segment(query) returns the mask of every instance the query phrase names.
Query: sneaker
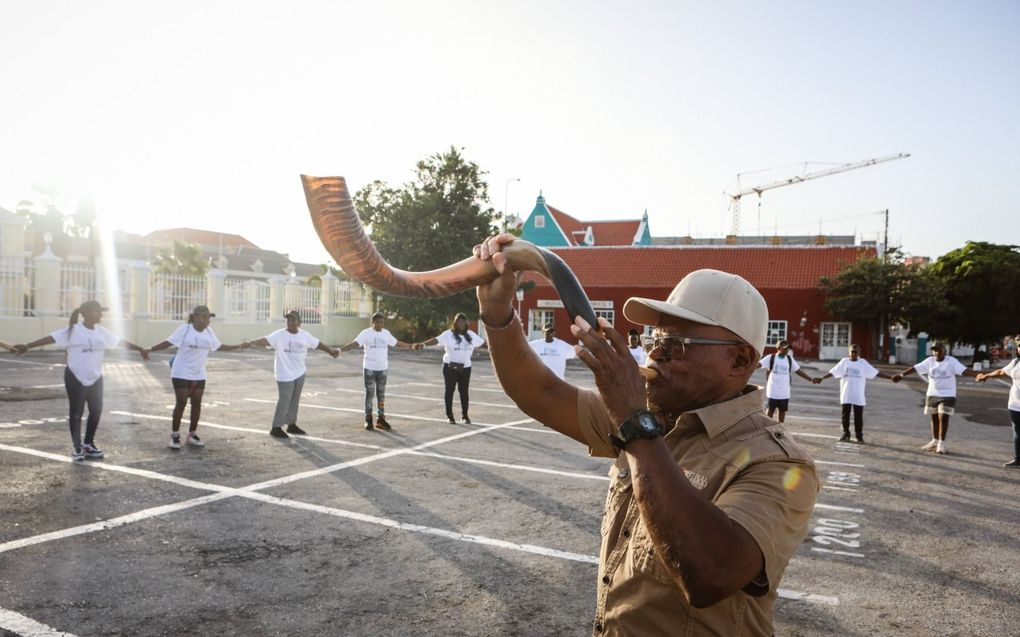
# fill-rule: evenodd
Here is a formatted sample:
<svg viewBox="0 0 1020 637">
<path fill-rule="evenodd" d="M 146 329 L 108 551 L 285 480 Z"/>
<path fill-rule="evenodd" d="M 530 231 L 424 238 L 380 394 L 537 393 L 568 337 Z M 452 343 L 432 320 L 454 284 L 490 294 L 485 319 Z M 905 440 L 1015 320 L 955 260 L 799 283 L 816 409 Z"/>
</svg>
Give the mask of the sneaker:
<svg viewBox="0 0 1020 637">
<path fill-rule="evenodd" d="M 454 425 L 457 424 L 457 423 L 453 416 L 452 415 L 448 415 L 448 424 Z"/>
<path fill-rule="evenodd" d="M 946 454 L 947 452 L 945 442 L 940 440 L 941 441 L 938 441 L 936 449 L 936 453 L 941 454 Z"/>
<path fill-rule="evenodd" d="M 193 432 L 188 432 L 186 439 L 186 444 L 197 447 L 204 447 L 205 443 L 199 438 L 197 434 Z"/>
<path fill-rule="evenodd" d="M 304 435 L 307 433 L 295 424 L 289 424 L 286 429 L 286 433 L 291 434 L 300 435 Z"/>
<path fill-rule="evenodd" d="M 856 437 L 856 441 L 857 443 L 862 444 L 864 443 L 864 439 L 863 435 L 857 435 Z"/>
<path fill-rule="evenodd" d="M 104 457 L 104 452 L 99 449 L 92 444 L 85 443 L 82 448 L 85 457 L 90 458 L 98 459 Z"/>
<path fill-rule="evenodd" d="M 842 436 L 840 437 L 839 441 L 841 442 L 850 441 L 851 438 L 849 432 L 844 432 Z"/>
<path fill-rule="evenodd" d="M 380 429 L 388 431 L 392 429 L 392 428 L 389 424 L 385 419 L 383 415 L 379 415 L 376 420 L 376 427 Z"/>
<path fill-rule="evenodd" d="M 170 440 L 169 444 L 169 448 L 174 449 L 181 449 L 180 434 L 172 434 Z"/>
<path fill-rule="evenodd" d="M 1020 468 L 1020 459 L 1015 459 L 1011 461 L 1003 464 L 1004 467 L 1013 468 Z"/>
<path fill-rule="evenodd" d="M 933 439 L 928 443 L 920 448 L 925 451 L 934 451 L 938 444 L 938 440 Z"/>
<path fill-rule="evenodd" d="M 470 418 L 466 415 L 464 415 L 463 418 L 463 423 L 468 425 L 472 424 Z"/>
<path fill-rule="evenodd" d="M 73 449 L 70 455 L 73 462 L 83 462 L 85 458 L 84 452 L 80 449 Z"/>
<path fill-rule="evenodd" d="M 280 438 L 284 439 L 289 438 L 288 434 L 280 427 L 272 427 L 270 433 L 272 437 Z"/>
<path fill-rule="evenodd" d="M 372 430 L 374 429 L 372 417 L 370 416 L 366 416 L 364 428 L 367 430 Z"/>
</svg>

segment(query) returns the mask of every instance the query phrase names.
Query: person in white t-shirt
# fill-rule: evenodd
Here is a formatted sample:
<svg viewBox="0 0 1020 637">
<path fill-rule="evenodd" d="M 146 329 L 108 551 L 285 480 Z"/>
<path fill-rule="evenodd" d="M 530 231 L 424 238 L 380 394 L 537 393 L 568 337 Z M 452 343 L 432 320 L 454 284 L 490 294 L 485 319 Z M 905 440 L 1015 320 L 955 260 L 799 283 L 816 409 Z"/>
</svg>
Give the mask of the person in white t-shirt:
<svg viewBox="0 0 1020 637">
<path fill-rule="evenodd" d="M 385 316 L 377 312 L 372 317 L 372 326 L 359 333 L 356 338 L 339 349 L 343 352 L 359 347 L 364 348 L 363 366 L 365 389 L 365 430 L 375 429 L 391 430 L 392 428 L 385 418 L 385 393 L 388 365 L 388 348 L 394 346 L 399 348 L 420 349 L 420 346 L 397 340 L 385 327 Z M 373 426 L 372 410 L 374 398 L 377 405 L 377 417 Z"/>
<path fill-rule="evenodd" d="M 641 342 L 640 334 L 635 328 L 628 331 L 628 350 L 639 366 L 644 367 L 647 361 L 647 354 Z"/>
<path fill-rule="evenodd" d="M 942 342 L 934 341 L 930 348 L 933 354 L 919 363 L 893 376 L 893 382 L 899 382 L 906 376 L 915 372 L 926 377 L 928 382 L 924 412 L 931 420 L 932 440 L 920 448 L 925 451 L 934 451 L 940 454 L 946 454 L 946 446 L 945 442 L 950 416 L 954 413 L 957 393 L 956 377 L 961 375 L 977 377 L 978 373 L 968 368 L 955 358 L 945 353 L 945 346 Z"/>
<path fill-rule="evenodd" d="M 445 385 L 444 401 L 449 424 L 456 424 L 453 412 L 453 395 L 455 388 L 459 395 L 463 420 L 466 425 L 471 423 L 468 413 L 469 401 L 469 387 L 471 372 L 471 356 L 475 348 L 485 348 L 485 342 L 478 334 L 469 329 L 467 315 L 459 312 L 455 317 L 451 328 L 432 338 L 418 344 L 419 348 L 439 344 L 445 348 L 442 371 Z"/>
<path fill-rule="evenodd" d="M 877 377 L 891 380 L 892 377 L 876 369 L 867 361 L 859 357 L 859 347 L 855 344 L 850 344 L 848 352 L 848 357 L 844 357 L 823 376 L 814 380 L 814 384 L 819 384 L 824 380 L 831 377 L 840 378 L 840 401 L 842 409 L 842 424 L 843 434 L 839 441 L 850 441 L 850 413 L 853 412 L 855 437 L 858 443 L 863 443 L 863 409 L 865 405 L 865 389 L 866 381 Z"/>
<path fill-rule="evenodd" d="M 1014 458 L 1002 466 L 1010 468 L 1020 468 L 1020 335 L 1016 335 L 1012 341 L 1013 347 L 1006 351 L 1012 351 L 1014 355 L 1009 364 L 1004 367 L 988 373 L 978 374 L 976 378 L 977 382 L 985 382 L 988 378 L 1003 377 L 1009 377 L 1012 381 L 1007 406 L 1010 416 L 1012 431 Z"/>
<path fill-rule="evenodd" d="M 553 323 L 547 323 L 544 327 L 544 338 L 530 341 L 529 346 L 541 359 L 546 366 L 555 373 L 558 378 L 565 379 L 566 361 L 577 357 L 575 347 L 556 337 Z"/>
<path fill-rule="evenodd" d="M 778 410 L 777 422 L 784 423 L 785 415 L 789 408 L 789 401 L 791 394 L 791 375 L 795 373 L 809 382 L 814 382 L 813 378 L 804 372 L 789 350 L 789 343 L 784 340 L 777 343 L 777 351 L 760 359 L 759 366 L 766 370 L 766 384 L 767 414 L 771 419 Z"/>
<path fill-rule="evenodd" d="M 148 353 L 144 348 L 120 338 L 99 324 L 106 309 L 97 301 L 89 300 L 73 311 L 70 317 L 68 327 L 56 331 L 47 336 L 27 344 L 19 344 L 12 347 L 20 355 L 32 348 L 52 344 L 66 351 L 67 363 L 64 373 L 64 381 L 69 403 L 69 425 L 73 448 L 71 455 L 73 461 L 82 461 L 86 458 L 102 458 L 105 454 L 94 443 L 103 405 L 103 389 L 102 366 L 106 351 L 112 349 L 121 344 L 129 350 L 138 351 L 144 360 L 148 360 Z M 87 404 L 89 411 L 83 443 L 81 435 L 81 421 Z M 78 325 L 79 316 L 84 320 Z"/>
<path fill-rule="evenodd" d="M 305 330 L 301 329 L 301 318 L 298 312 L 292 310 L 284 315 L 287 327 L 279 329 L 264 337 L 247 343 L 247 347 L 270 347 L 275 351 L 274 374 L 278 388 L 278 400 L 273 418 L 270 435 L 279 438 L 288 438 L 290 434 L 302 435 L 307 433 L 296 424 L 298 409 L 306 372 L 306 360 L 308 351 L 317 349 L 326 352 L 336 359 L 340 353 L 338 349 L 327 346 Z"/>
<path fill-rule="evenodd" d="M 244 349 L 247 344 L 223 345 L 210 326 L 211 318 L 216 316 L 203 304 L 194 308 L 185 324 L 178 327 L 169 338 L 151 347 L 149 351 L 158 351 L 176 346 L 177 351 L 171 359 L 171 379 L 175 394 L 175 406 L 172 413 L 172 428 L 169 448 L 177 450 L 181 448 L 179 431 L 185 407 L 190 399 L 191 406 L 189 430 L 186 439 L 186 444 L 203 448 L 204 443 L 197 434 L 207 374 L 206 361 L 211 352 L 221 350 L 225 351 Z"/>
</svg>

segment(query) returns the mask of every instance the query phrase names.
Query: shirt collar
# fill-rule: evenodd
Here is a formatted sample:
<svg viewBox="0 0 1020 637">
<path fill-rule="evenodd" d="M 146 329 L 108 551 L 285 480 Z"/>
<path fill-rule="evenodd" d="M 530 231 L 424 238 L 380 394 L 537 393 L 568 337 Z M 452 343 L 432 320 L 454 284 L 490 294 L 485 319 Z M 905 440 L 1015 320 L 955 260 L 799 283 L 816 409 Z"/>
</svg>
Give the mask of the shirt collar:
<svg viewBox="0 0 1020 637">
<path fill-rule="evenodd" d="M 710 405 L 681 414 L 676 423 L 676 429 L 685 429 L 700 423 L 710 439 L 723 432 L 750 414 L 761 411 L 763 403 L 763 388 L 755 385 L 747 385 L 737 397 L 726 401 Z"/>
</svg>

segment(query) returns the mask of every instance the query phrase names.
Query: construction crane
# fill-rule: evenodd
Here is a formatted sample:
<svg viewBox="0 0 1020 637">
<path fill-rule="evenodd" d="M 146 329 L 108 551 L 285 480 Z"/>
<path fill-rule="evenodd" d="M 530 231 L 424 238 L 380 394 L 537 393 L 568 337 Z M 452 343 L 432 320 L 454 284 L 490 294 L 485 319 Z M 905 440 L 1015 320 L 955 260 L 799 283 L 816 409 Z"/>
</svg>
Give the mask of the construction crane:
<svg viewBox="0 0 1020 637">
<path fill-rule="evenodd" d="M 766 191 L 844 172 L 909 157 L 906 152 L 893 155 L 885 156 L 836 166 L 831 168 L 765 184 L 740 190 L 740 174 L 737 175 L 737 192 L 733 194 L 724 192 L 731 200 L 732 216 L 732 228 L 731 233 L 735 236 L 739 235 L 740 227 L 740 201 L 743 196 L 753 194 L 760 196 Z"/>
</svg>

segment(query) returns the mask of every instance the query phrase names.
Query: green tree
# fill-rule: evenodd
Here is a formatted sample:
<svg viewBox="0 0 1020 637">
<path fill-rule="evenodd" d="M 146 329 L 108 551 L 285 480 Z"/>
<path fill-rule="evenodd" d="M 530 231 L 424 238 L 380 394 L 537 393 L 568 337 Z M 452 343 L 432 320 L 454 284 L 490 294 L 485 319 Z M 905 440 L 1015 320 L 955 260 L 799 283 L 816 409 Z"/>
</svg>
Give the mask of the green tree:
<svg viewBox="0 0 1020 637">
<path fill-rule="evenodd" d="M 16 208 L 16 213 L 28 221 L 27 230 L 33 245 L 33 254 L 40 254 L 46 249 L 46 234 L 50 235 L 50 247 L 54 254 L 65 259 L 71 252 L 73 238 L 89 239 L 89 256 L 95 259 L 96 247 L 96 239 L 94 229 L 96 215 L 93 203 L 86 199 L 77 199 L 62 192 L 58 189 L 37 183 L 32 185 L 37 197 L 20 201 Z M 65 211 L 72 208 L 76 211 L 71 214 Z"/>
<path fill-rule="evenodd" d="M 1020 246 L 968 241 L 963 247 L 949 252 L 938 259 L 929 269 L 931 276 L 944 291 L 945 306 L 941 312 L 933 316 L 929 322 L 920 321 L 917 327 L 953 342 L 961 342 L 977 346 L 995 341 L 1004 335 L 1016 333 L 1020 324 L 1015 311 L 1020 304 Z"/>
<path fill-rule="evenodd" d="M 204 276 L 209 268 L 208 260 L 197 245 L 188 244 L 175 240 L 171 248 L 158 248 L 151 262 L 156 273 L 198 276 Z"/>
<path fill-rule="evenodd" d="M 488 203 L 487 183 L 482 179 L 486 173 L 463 157 L 461 149 L 452 147 L 445 152 L 435 154 L 417 163 L 414 180 L 397 190 L 378 180 L 359 190 L 354 199 L 358 211 L 381 255 L 394 267 L 414 271 L 430 270 L 445 266 L 470 256 L 472 247 L 495 230 L 496 213 Z M 442 299 L 412 299 L 388 296 L 381 296 L 381 308 L 411 322 L 418 338 L 431 336 L 448 327 L 450 318 L 458 312 L 477 314 L 475 294 L 472 290 Z"/>
<path fill-rule="evenodd" d="M 885 333 L 883 359 L 888 351 L 888 328 L 895 323 L 908 323 L 913 327 L 918 318 L 926 320 L 940 313 L 942 307 L 940 282 L 929 277 L 919 267 L 904 264 L 902 252 L 894 248 L 882 259 L 866 258 L 845 266 L 835 277 L 823 277 L 820 281 L 820 287 L 826 295 L 825 307 L 837 319 L 865 323 L 873 336 Z"/>
</svg>

